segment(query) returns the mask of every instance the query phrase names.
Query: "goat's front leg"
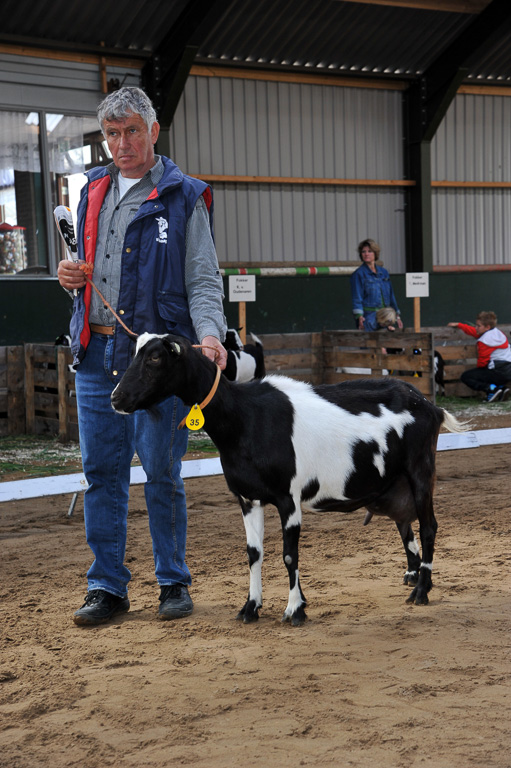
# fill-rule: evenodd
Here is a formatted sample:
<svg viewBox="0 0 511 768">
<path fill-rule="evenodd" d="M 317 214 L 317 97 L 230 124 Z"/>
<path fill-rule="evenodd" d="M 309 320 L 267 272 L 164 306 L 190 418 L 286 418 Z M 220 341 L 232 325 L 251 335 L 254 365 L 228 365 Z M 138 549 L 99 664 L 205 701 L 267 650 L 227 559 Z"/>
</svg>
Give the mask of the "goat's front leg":
<svg viewBox="0 0 511 768">
<path fill-rule="evenodd" d="M 290 590 L 288 604 L 282 618 L 283 622 L 290 621 L 295 627 L 304 623 L 307 617 L 305 612 L 306 600 L 300 585 L 298 563 L 298 550 L 301 527 L 301 512 L 300 501 L 288 497 L 277 506 L 281 519 L 283 534 L 283 559 L 288 571 Z"/>
<path fill-rule="evenodd" d="M 248 598 L 245 604 L 237 615 L 237 619 L 247 623 L 257 621 L 259 617 L 258 611 L 262 606 L 262 577 L 261 573 L 263 556 L 264 522 L 264 510 L 259 501 L 249 501 L 240 497 L 239 501 L 242 509 L 247 541 L 247 550 L 250 572 L 250 582 Z"/>
</svg>

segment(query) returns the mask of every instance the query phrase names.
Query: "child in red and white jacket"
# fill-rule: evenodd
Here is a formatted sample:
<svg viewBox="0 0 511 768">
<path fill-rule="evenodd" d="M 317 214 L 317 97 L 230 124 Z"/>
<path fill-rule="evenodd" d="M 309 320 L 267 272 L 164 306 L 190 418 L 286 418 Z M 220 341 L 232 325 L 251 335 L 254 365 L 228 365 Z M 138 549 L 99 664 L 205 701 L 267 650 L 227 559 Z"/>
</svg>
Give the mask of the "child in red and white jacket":
<svg viewBox="0 0 511 768">
<path fill-rule="evenodd" d="M 482 311 L 477 315 L 475 327 L 464 323 L 450 322 L 447 326 L 459 328 L 466 334 L 477 338 L 477 367 L 466 371 L 461 376 L 461 381 L 474 390 L 487 392 L 487 402 L 492 402 L 505 400 L 509 397 L 510 391 L 506 386 L 507 381 L 511 381 L 511 347 L 504 333 L 497 328 L 497 317 L 493 311 Z"/>
</svg>

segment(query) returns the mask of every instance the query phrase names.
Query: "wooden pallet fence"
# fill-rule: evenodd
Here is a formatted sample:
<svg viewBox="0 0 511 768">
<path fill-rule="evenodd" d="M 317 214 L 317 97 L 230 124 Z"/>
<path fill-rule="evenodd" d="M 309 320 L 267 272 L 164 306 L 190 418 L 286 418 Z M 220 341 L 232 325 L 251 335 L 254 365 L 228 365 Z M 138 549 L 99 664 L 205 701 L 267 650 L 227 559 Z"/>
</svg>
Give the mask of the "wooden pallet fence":
<svg viewBox="0 0 511 768">
<path fill-rule="evenodd" d="M 353 331 L 324 331 L 316 333 L 290 334 L 269 334 L 260 336 L 264 348 L 267 373 L 280 373 L 315 384 L 332 383 L 364 377 L 380 377 L 384 375 L 391 375 L 414 384 L 426 397 L 434 400 L 432 333 L 394 333 L 386 332 L 365 333 Z"/>
<path fill-rule="evenodd" d="M 324 353 L 324 383 L 333 383 L 358 379 L 362 377 L 372 378 L 386 376 L 392 376 L 412 384 L 428 398 L 434 402 L 435 396 L 432 333 L 394 332 L 324 331 L 323 335 Z"/>
<path fill-rule="evenodd" d="M 78 426 L 74 378 L 76 374 L 68 369 L 72 362 L 72 353 L 68 347 L 38 344 L 25 344 L 25 393 L 26 427 L 27 433 L 56 435 L 64 442 L 71 440 L 78 440 Z"/>
<path fill-rule="evenodd" d="M 258 335 L 264 347 L 265 363 L 267 373 L 280 373 L 295 379 L 303 380 L 316 384 L 323 383 L 323 356 L 322 333 L 310 333 L 270 334 Z"/>
<path fill-rule="evenodd" d="M 25 433 L 25 409 L 24 386 L 24 359 L 22 346 L 6 346 L 0 348 L 0 436 L 20 434 Z"/>
<path fill-rule="evenodd" d="M 436 348 L 445 360 L 446 396 L 473 396 L 474 392 L 460 382 L 462 371 L 476 366 L 476 342 L 457 329 L 446 327 L 423 328 L 421 333 L 405 332 L 364 333 L 353 331 L 329 331 L 306 333 L 266 334 L 260 336 L 264 346 L 267 373 L 279 373 L 314 384 L 331 383 L 365 377 L 394 376 L 414 384 L 428 399 L 435 399 L 433 352 Z M 48 343 L 0 348 L 0 435 L 29 433 L 58 435 L 62 441 L 78 439 L 76 400 L 74 389 L 74 373 L 67 370 L 73 359 L 69 349 Z M 509 337 L 511 325 L 498 325 Z"/>
</svg>

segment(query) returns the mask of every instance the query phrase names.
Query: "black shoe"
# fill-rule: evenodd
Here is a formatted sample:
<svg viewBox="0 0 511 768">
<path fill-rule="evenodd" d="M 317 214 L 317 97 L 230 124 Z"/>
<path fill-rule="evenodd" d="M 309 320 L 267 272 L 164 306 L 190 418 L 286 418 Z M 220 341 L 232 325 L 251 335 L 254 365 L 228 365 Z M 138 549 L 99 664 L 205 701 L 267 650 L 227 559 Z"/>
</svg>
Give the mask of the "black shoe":
<svg viewBox="0 0 511 768">
<path fill-rule="evenodd" d="M 166 620 L 188 616 L 192 613 L 193 607 L 193 603 L 186 586 L 181 584 L 170 585 L 162 586 L 159 599 L 160 605 L 158 612 L 159 619 Z"/>
<path fill-rule="evenodd" d="M 129 610 L 130 604 L 127 597 L 122 598 L 100 589 L 95 589 L 87 593 L 83 606 L 74 614 L 73 619 L 76 625 L 96 625 L 106 623 L 115 615 Z"/>
</svg>

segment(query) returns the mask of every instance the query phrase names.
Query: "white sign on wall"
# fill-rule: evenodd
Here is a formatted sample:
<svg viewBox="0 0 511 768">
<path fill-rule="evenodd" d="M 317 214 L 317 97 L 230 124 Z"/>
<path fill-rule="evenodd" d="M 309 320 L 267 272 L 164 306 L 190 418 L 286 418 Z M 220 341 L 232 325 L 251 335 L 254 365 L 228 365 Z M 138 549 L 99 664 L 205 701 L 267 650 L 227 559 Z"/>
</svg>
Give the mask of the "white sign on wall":
<svg viewBox="0 0 511 768">
<path fill-rule="evenodd" d="M 415 297 L 429 297 L 429 272 L 424 272 L 422 273 L 406 273 L 406 298 Z"/>
<path fill-rule="evenodd" d="M 229 301 L 234 302 L 241 302 L 256 301 L 256 292 L 255 275 L 229 275 Z"/>
</svg>

